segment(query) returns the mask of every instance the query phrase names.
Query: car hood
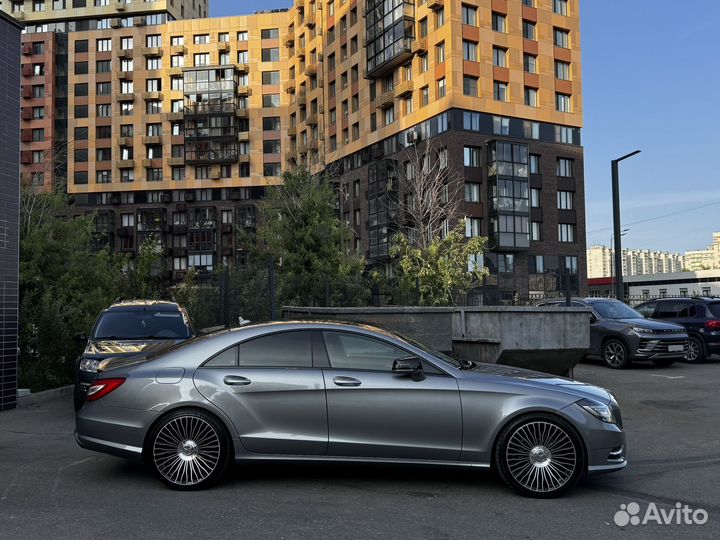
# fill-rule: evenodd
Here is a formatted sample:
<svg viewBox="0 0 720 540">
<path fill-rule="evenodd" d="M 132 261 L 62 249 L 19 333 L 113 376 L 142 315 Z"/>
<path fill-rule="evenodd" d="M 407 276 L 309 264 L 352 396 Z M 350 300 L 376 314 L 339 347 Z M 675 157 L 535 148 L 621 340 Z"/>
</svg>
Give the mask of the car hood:
<svg viewBox="0 0 720 540">
<path fill-rule="evenodd" d="M 132 356 L 140 354 L 147 355 L 158 353 L 163 351 L 185 340 L 181 339 L 169 339 L 165 340 L 92 340 L 88 343 L 82 357 L 89 358 L 102 359 L 110 357 L 117 357 Z"/>
<path fill-rule="evenodd" d="M 670 331 L 677 330 L 684 331 L 684 327 L 678 324 L 651 319 L 641 318 L 628 318 L 626 319 L 614 319 L 616 321 L 636 326 L 653 330 L 666 331 Z"/>
<path fill-rule="evenodd" d="M 511 382 L 522 382 L 537 387 L 552 387 L 578 395 L 578 399 L 587 398 L 597 399 L 605 403 L 611 403 L 611 395 L 606 389 L 564 377 L 516 367 L 491 364 L 478 363 L 471 369 L 462 371 L 468 379 L 483 378 L 491 376 Z"/>
</svg>

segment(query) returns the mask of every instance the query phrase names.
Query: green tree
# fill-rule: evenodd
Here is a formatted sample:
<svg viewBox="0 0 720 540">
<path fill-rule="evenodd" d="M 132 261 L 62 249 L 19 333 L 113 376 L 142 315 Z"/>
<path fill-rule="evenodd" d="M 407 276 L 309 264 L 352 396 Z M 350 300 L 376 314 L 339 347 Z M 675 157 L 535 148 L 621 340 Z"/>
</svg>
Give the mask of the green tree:
<svg viewBox="0 0 720 540">
<path fill-rule="evenodd" d="M 469 267 L 469 262 L 474 255 L 484 252 L 486 240 L 480 237 L 465 238 L 465 221 L 461 219 L 457 226 L 443 238 L 438 236 L 433 237 L 425 248 L 413 245 L 405 234 L 396 235 L 390 251 L 391 256 L 397 258 L 399 270 L 398 282 L 399 286 L 396 296 L 406 299 L 411 298 L 418 292 L 420 305 L 427 306 L 446 306 L 456 304 L 461 297 L 468 292 L 473 285 L 479 283 L 486 271 L 483 267 Z"/>
<path fill-rule="evenodd" d="M 339 219 L 337 212 L 338 194 L 329 177 L 312 174 L 306 169 L 302 168 L 283 174 L 283 184 L 270 188 L 263 209 L 264 221 L 258 234 L 265 244 L 264 255 L 273 257 L 278 265 L 277 277 L 279 305 L 283 303 L 294 305 L 360 305 L 366 303 L 368 296 L 368 288 L 363 278 L 364 260 L 347 249 L 351 238 L 349 227 Z"/>
</svg>

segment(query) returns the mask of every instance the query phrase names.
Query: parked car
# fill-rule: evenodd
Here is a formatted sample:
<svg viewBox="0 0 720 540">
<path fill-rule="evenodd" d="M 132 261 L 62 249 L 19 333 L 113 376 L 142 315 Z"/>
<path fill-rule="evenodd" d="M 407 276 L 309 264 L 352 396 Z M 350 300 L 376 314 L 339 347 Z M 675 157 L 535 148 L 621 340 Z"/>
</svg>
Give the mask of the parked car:
<svg viewBox="0 0 720 540">
<path fill-rule="evenodd" d="M 614 471 L 626 467 L 625 439 L 619 405 L 607 390 L 568 379 L 521 369 L 456 360 L 410 339 L 377 328 L 346 323 L 284 322 L 251 325 L 199 337 L 154 355 L 107 359 L 98 366 L 99 375 L 89 390 L 87 400 L 76 416 L 76 439 L 81 447 L 147 462 L 167 486 L 176 489 L 204 488 L 219 478 L 230 461 L 250 463 L 267 459 L 314 461 L 364 461 L 496 468 L 510 487 L 524 496 L 553 497 L 568 491 L 583 474 Z"/>
<path fill-rule="evenodd" d="M 96 378 L 98 365 L 102 360 L 112 357 L 124 357 L 161 351 L 192 337 L 194 333 L 186 310 L 173 302 L 149 300 L 129 300 L 115 303 L 100 313 L 89 337 L 84 334 L 75 334 L 76 341 L 86 344 L 84 351 L 77 360 L 75 366 L 75 383 L 74 402 L 76 411 L 84 404 L 87 391 Z"/>
<path fill-rule="evenodd" d="M 689 336 L 689 350 L 686 358 L 688 362 L 701 362 L 710 354 L 720 354 L 720 298 L 682 298 L 662 298 L 646 302 L 637 306 L 636 309 L 646 317 L 668 321 L 682 325 L 686 330 Z"/>
<path fill-rule="evenodd" d="M 668 366 L 679 360 L 684 359 L 688 352 L 688 335 L 683 327 L 675 323 L 657 321 L 645 318 L 642 314 L 616 299 L 598 298 L 572 298 L 570 307 L 583 307 L 591 309 L 590 328 L 590 348 L 587 356 L 600 358 L 606 366 L 615 369 L 625 368 L 634 361 L 643 360 L 650 360 L 658 366 Z M 565 300 L 554 300 L 540 303 L 541 306 L 565 306 Z"/>
</svg>

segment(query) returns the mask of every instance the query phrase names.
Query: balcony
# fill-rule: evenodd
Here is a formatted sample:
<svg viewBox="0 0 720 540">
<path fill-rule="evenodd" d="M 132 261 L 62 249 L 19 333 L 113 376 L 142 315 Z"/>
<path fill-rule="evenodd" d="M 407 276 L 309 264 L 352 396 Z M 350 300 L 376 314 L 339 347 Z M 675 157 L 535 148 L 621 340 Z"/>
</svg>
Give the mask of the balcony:
<svg viewBox="0 0 720 540">
<path fill-rule="evenodd" d="M 306 117 L 306 124 L 311 126 L 313 125 L 317 125 L 318 121 L 318 115 L 316 114 L 311 114 Z"/>
<path fill-rule="evenodd" d="M 118 11 L 125 11 L 126 9 L 126 4 L 124 0 L 116 0 L 115 5 L 115 9 Z"/>
<path fill-rule="evenodd" d="M 249 114 L 249 112 L 247 108 L 241 107 L 237 107 L 235 110 L 235 116 L 238 118 L 248 118 Z"/>
<path fill-rule="evenodd" d="M 296 47 L 295 53 L 298 58 L 303 59 L 305 58 L 305 49 L 301 47 Z"/>
<path fill-rule="evenodd" d="M 239 86 L 237 90 L 238 95 L 245 96 L 250 96 L 252 93 L 252 89 L 248 86 Z"/>
<path fill-rule="evenodd" d="M 120 71 L 115 73 L 117 73 L 117 78 L 121 80 L 132 80 L 133 78 L 133 72 L 131 71 Z"/>
<path fill-rule="evenodd" d="M 183 72 L 181 67 L 174 66 L 169 68 L 169 75 L 172 76 L 181 76 Z"/>
<path fill-rule="evenodd" d="M 318 150 L 319 144 L 317 139 L 314 139 L 309 141 L 307 146 L 309 150 L 316 151 Z"/>
<path fill-rule="evenodd" d="M 23 43 L 22 46 L 22 54 L 25 55 L 32 55 L 33 53 L 33 44 L 31 43 Z"/>
<path fill-rule="evenodd" d="M 290 48 L 294 46 L 295 39 L 295 35 L 294 32 L 288 32 L 287 37 L 286 35 L 285 43 L 286 47 Z"/>
<path fill-rule="evenodd" d="M 186 150 L 185 160 L 186 164 L 201 164 L 224 163 L 236 163 L 238 160 L 238 152 L 237 148 L 230 148 L 223 150 L 208 150 L 206 151 Z M 186 201 L 188 200 L 186 196 Z"/>
<path fill-rule="evenodd" d="M 162 137 L 160 136 L 146 136 L 142 137 L 142 143 L 147 145 L 151 145 L 162 144 Z"/>
<path fill-rule="evenodd" d="M 405 37 L 385 49 L 383 55 L 375 58 L 368 58 L 367 68 L 364 77 L 373 79 L 382 78 L 392 73 L 395 68 L 411 59 L 413 55 L 412 48 L 412 44 L 414 40 L 410 37 Z M 375 45 L 379 46 L 380 40 L 374 40 Z M 378 64 L 379 57 L 381 60 Z"/>
<path fill-rule="evenodd" d="M 180 121 L 184 119 L 184 112 L 180 112 L 176 111 L 167 114 L 167 120 L 172 122 L 176 121 Z"/>
<path fill-rule="evenodd" d="M 297 95 L 296 101 L 297 105 L 302 106 L 306 106 L 307 99 L 305 93 L 301 93 Z"/>
<path fill-rule="evenodd" d="M 412 94 L 414 87 L 412 80 L 407 80 L 398 84 L 394 89 L 393 94 L 394 92 L 394 97 L 398 98 L 402 98 Z"/>
<path fill-rule="evenodd" d="M 317 63 L 311 63 L 306 65 L 304 72 L 306 76 L 315 76 L 317 73 Z"/>
<path fill-rule="evenodd" d="M 110 27 L 115 29 L 123 27 L 122 26 L 122 22 L 120 18 L 119 17 L 115 17 L 110 19 Z"/>
<path fill-rule="evenodd" d="M 159 57 L 163 56 L 163 49 L 160 47 L 144 47 L 140 50 L 142 55 L 148 57 Z"/>
<path fill-rule="evenodd" d="M 121 93 L 116 96 L 116 100 L 119 102 L 134 102 L 135 98 L 135 94 L 133 93 Z"/>
<path fill-rule="evenodd" d="M 133 144 L 133 138 L 131 137 L 121 137 L 117 139 L 117 142 L 119 146 L 132 146 Z"/>
<path fill-rule="evenodd" d="M 291 126 L 287 128 L 287 135 L 290 137 L 296 137 L 297 133 L 297 130 L 295 126 Z"/>
<path fill-rule="evenodd" d="M 129 160 L 120 160 L 116 161 L 116 166 L 120 169 L 133 169 L 135 166 L 135 161 L 131 159 L 127 159 Z"/>
<path fill-rule="evenodd" d="M 195 115 L 193 114 L 203 115 L 216 113 L 217 114 L 234 114 L 236 111 L 236 105 L 231 102 L 224 102 L 222 103 L 192 103 L 188 106 L 184 108 L 184 113 L 187 115 Z"/>
<path fill-rule="evenodd" d="M 294 94 L 296 90 L 295 83 L 294 81 L 288 81 L 284 83 L 284 88 L 286 92 L 290 94 Z"/>
<path fill-rule="evenodd" d="M 288 161 L 296 161 L 296 151 L 294 150 L 289 150 L 291 151 L 286 151 L 285 156 L 285 160 Z"/>
<path fill-rule="evenodd" d="M 186 163 L 184 157 L 171 157 L 167 159 L 167 162 L 169 166 L 182 166 Z"/>
<path fill-rule="evenodd" d="M 394 95 L 393 91 L 389 91 L 379 95 L 375 100 L 375 108 L 385 109 L 391 107 L 394 103 Z"/>
<path fill-rule="evenodd" d="M 239 63 L 235 65 L 237 69 L 240 73 L 248 73 L 249 71 L 249 65 L 246 63 Z"/>
<path fill-rule="evenodd" d="M 128 59 L 133 58 L 133 51 L 132 49 L 128 49 L 126 50 L 119 50 L 117 54 L 118 58 L 124 59 Z"/>
<path fill-rule="evenodd" d="M 244 132 L 240 132 L 238 136 L 238 140 L 242 142 L 247 142 L 250 140 L 250 136 L 249 132 L 245 131 Z"/>
<path fill-rule="evenodd" d="M 170 47 L 170 51 L 171 55 L 183 55 L 187 54 L 187 47 L 183 45 L 174 45 Z"/>
<path fill-rule="evenodd" d="M 250 156 L 247 154 L 241 154 L 239 157 L 239 162 L 242 163 L 249 163 L 250 161 Z"/>
<path fill-rule="evenodd" d="M 305 25 L 310 28 L 314 28 L 316 25 L 316 19 L 314 14 L 310 13 L 308 13 L 305 18 Z"/>
<path fill-rule="evenodd" d="M 220 52 L 229 52 L 230 50 L 230 43 L 228 42 L 218 42 L 217 45 L 217 50 Z"/>
<path fill-rule="evenodd" d="M 428 8 L 434 11 L 437 11 L 442 8 L 444 3 L 443 0 L 427 0 L 427 4 L 426 4 Z"/>
<path fill-rule="evenodd" d="M 421 54 L 427 52 L 427 40 L 423 38 L 412 40 L 411 51 L 414 54 Z"/>
<path fill-rule="evenodd" d="M 164 95 L 160 92 L 150 91 L 152 92 L 143 92 L 142 95 L 143 100 L 147 101 L 151 101 L 162 100 Z"/>
</svg>

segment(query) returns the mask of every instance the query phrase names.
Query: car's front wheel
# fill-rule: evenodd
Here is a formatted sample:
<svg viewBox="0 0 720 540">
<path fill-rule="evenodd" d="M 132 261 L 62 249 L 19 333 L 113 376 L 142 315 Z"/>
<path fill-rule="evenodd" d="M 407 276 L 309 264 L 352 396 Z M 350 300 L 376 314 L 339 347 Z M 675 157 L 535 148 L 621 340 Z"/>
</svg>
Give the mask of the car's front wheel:
<svg viewBox="0 0 720 540">
<path fill-rule="evenodd" d="M 540 498 L 550 498 L 560 496 L 575 485 L 585 470 L 585 457 L 582 444 L 578 436 L 568 423 L 561 419 L 548 414 L 533 414 L 516 420 L 503 429 L 498 439 L 495 451 L 495 465 L 504 481 L 514 490 L 524 496 Z"/>
<path fill-rule="evenodd" d="M 213 416 L 198 410 L 182 410 L 171 414 L 162 420 L 153 430 L 150 436 L 147 458 L 154 470 L 165 484 L 174 489 L 183 490 L 195 490 L 207 487 L 219 479 L 227 466 L 231 454 L 229 440 L 224 427 Z"/>
<path fill-rule="evenodd" d="M 630 363 L 628 348 L 623 342 L 618 339 L 608 339 L 603 345 L 601 353 L 601 357 L 605 365 L 613 369 L 621 369 L 627 367 Z"/>
<path fill-rule="evenodd" d="M 698 363 L 702 362 L 705 358 L 705 348 L 704 343 L 702 339 L 696 336 L 690 336 L 688 344 L 688 353 L 686 358 L 687 362 L 692 363 Z"/>
</svg>

